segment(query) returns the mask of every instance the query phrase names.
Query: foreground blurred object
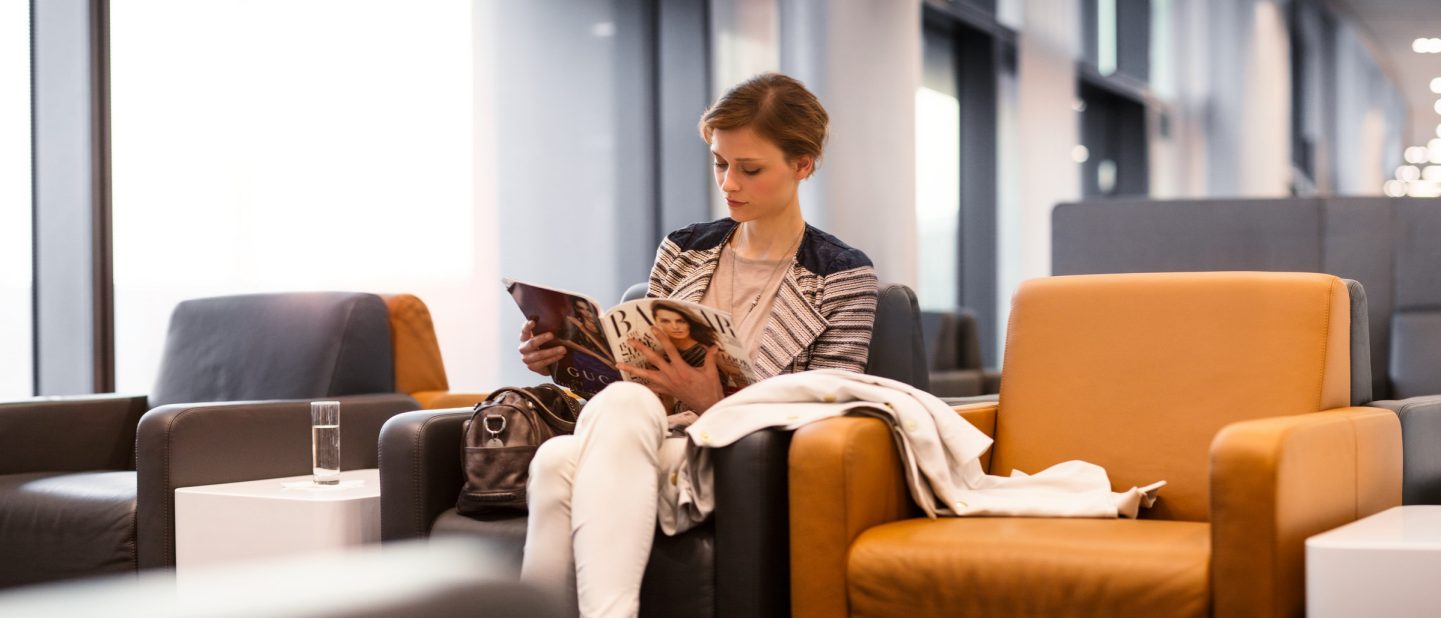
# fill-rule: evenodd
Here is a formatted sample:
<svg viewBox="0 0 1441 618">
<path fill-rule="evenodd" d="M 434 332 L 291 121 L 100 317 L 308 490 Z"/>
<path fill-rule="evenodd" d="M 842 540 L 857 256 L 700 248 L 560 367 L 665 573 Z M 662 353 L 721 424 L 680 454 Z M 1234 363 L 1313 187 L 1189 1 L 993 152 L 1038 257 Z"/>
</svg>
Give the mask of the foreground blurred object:
<svg viewBox="0 0 1441 618">
<path fill-rule="evenodd" d="M 166 571 L 45 585 L 0 594 L 0 615 L 59 618 L 96 616 L 163 618 L 173 617 L 254 616 L 303 618 L 412 616 L 551 617 L 563 616 L 554 603 L 506 574 L 483 545 L 456 539 L 426 543 L 410 543 L 333 553 L 321 553 L 270 561 L 257 561 L 189 571 L 179 580 Z"/>
<path fill-rule="evenodd" d="M 1058 205 L 1053 213 L 1053 273 L 1058 275 L 1141 272 L 1236 270 L 1322 272 L 1357 280 L 1365 287 L 1369 305 L 1371 394 L 1360 401 L 1392 410 L 1400 418 L 1405 446 L 1405 504 L 1441 504 L 1441 357 L 1441 229 L 1441 211 L 1432 200 L 1376 198 L 1291 198 L 1287 199 L 1168 201 L 1100 201 Z"/>
<path fill-rule="evenodd" d="M 378 295 L 347 293 L 287 293 L 209 298 L 182 302 L 173 310 L 156 386 L 149 396 L 107 395 L 33 399 L 0 404 L 0 587 L 175 564 L 173 490 L 181 487 L 310 474 L 310 400 L 329 398 L 343 403 L 342 470 L 377 467 L 376 441 L 381 425 L 394 414 L 419 408 L 411 397 L 396 392 L 388 311 Z"/>
<path fill-rule="evenodd" d="M 1027 518 L 922 518 L 906 492 L 904 471 L 888 428 L 875 418 L 839 418 L 803 427 L 793 437 L 790 462 L 791 558 L 795 616 L 886 615 L 1299 615 L 1303 610 L 1303 540 L 1312 535 L 1400 503 L 1401 482 L 1400 428 L 1394 413 L 1374 408 L 1350 407 L 1350 294 L 1344 281 L 1328 275 L 1288 273 L 1186 273 L 1060 277 L 1027 281 L 1016 293 L 1011 313 L 1000 401 L 959 407 L 958 412 L 997 441 L 982 461 L 991 475 L 1040 470 L 1074 458 L 1103 466 L 1117 489 L 1165 479 L 1158 503 L 1139 520 Z"/>
<path fill-rule="evenodd" d="M 787 475 L 786 471 L 791 432 L 770 430 L 758 432 L 714 453 L 716 509 L 710 521 L 675 537 L 657 533 L 642 585 L 641 616 L 789 616 L 790 610 Z M 459 535 L 483 539 L 507 555 L 512 569 L 518 574 L 526 532 L 526 514 L 471 518 L 456 513 L 456 500 L 464 481 L 461 468 L 462 426 L 471 410 L 418 411 L 397 416 L 385 425 L 381 435 L 382 537 L 386 542 L 429 536 Z M 916 297 L 907 286 L 881 284 L 866 373 L 895 379 L 925 389 L 927 378 Z M 645 295 L 644 283 L 627 290 L 623 301 Z"/>
</svg>

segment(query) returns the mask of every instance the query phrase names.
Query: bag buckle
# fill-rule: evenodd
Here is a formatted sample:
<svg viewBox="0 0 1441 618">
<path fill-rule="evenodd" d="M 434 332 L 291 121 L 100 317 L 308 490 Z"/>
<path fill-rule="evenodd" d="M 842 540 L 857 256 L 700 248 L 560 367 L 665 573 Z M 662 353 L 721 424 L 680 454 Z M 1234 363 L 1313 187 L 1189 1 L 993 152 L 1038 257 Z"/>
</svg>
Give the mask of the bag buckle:
<svg viewBox="0 0 1441 618">
<path fill-rule="evenodd" d="M 493 414 L 486 414 L 482 419 L 482 427 L 491 437 L 484 442 L 483 446 L 488 448 L 499 447 L 503 447 L 504 443 L 499 437 L 500 433 L 504 431 L 507 424 L 507 420 L 505 416 Z M 498 420 L 498 425 L 492 422 L 492 420 Z"/>
</svg>

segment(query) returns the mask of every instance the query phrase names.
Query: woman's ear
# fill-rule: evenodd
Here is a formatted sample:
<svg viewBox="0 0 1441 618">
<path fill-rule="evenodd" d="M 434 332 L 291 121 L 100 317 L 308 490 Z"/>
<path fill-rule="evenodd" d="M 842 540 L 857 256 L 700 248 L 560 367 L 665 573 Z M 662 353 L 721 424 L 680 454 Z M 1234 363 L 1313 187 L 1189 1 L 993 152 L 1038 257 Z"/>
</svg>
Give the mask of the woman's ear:
<svg viewBox="0 0 1441 618">
<path fill-rule="evenodd" d="M 804 180 L 810 177 L 814 171 L 814 164 L 815 160 L 813 156 L 809 155 L 803 155 L 796 158 L 793 163 L 796 173 L 795 177 L 797 181 Z"/>
</svg>

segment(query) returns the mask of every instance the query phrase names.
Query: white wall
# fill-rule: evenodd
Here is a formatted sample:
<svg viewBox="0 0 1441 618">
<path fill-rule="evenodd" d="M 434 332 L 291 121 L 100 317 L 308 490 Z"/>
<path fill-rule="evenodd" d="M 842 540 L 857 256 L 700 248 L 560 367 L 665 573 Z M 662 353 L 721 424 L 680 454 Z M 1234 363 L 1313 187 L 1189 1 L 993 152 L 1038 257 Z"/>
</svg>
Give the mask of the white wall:
<svg viewBox="0 0 1441 618">
<path fill-rule="evenodd" d="M 32 329 L 31 186 L 29 2 L 0 2 L 0 400 L 27 397 L 33 394 L 32 375 Z"/>
</svg>

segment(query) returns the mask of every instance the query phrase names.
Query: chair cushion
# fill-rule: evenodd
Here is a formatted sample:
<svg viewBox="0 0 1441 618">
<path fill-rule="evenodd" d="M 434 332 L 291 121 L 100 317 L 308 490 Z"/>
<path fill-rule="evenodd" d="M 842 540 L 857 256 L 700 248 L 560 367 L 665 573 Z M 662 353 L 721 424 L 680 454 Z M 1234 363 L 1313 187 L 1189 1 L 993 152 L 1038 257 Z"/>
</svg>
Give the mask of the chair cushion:
<svg viewBox="0 0 1441 618">
<path fill-rule="evenodd" d="M 1209 517 L 1209 448 L 1220 428 L 1240 420 L 1307 413 L 1346 406 L 1350 400 L 1350 294 L 1341 279 L 1325 274 L 1246 272 L 1242 273 L 1167 273 L 1054 277 L 1028 281 L 1015 293 L 1007 342 L 992 474 L 1008 475 L 1015 468 L 1031 474 L 1066 460 L 1080 459 L 1105 468 L 1115 489 L 1168 481 L 1148 517 L 1206 522 Z"/>
<path fill-rule="evenodd" d="M 461 515 L 453 508 L 440 514 L 432 524 L 431 536 L 443 536 L 452 535 L 481 540 L 485 542 L 498 559 L 503 561 L 518 576 L 521 570 L 524 546 L 526 537 L 527 519 L 526 515 L 493 517 L 478 519 Z"/>
<path fill-rule="evenodd" d="M 129 470 L 73 473 L 32 473 L 0 475 L 0 587 L 42 582 L 108 573 L 134 572 L 137 567 L 135 537 L 136 475 Z"/>
<path fill-rule="evenodd" d="M 848 592 L 852 615 L 883 616 L 936 616 L 940 615 L 1011 616 L 1091 615 L 1206 616 L 1209 611 L 1210 526 L 1204 523 L 1143 520 L 979 518 L 944 518 L 936 520 L 912 519 L 867 529 L 856 541 L 849 556 Z"/>
<path fill-rule="evenodd" d="M 865 373 L 897 380 L 923 390 L 928 390 L 929 376 L 916 296 L 912 290 L 904 285 L 890 284 L 880 284 L 878 292 L 876 312 Z"/>
<path fill-rule="evenodd" d="M 172 315 L 155 388 L 149 398 L 152 407 L 175 403 L 319 398 L 352 394 L 395 392 L 395 375 L 388 309 L 375 294 L 328 292 L 244 295 L 190 300 L 177 305 Z"/>
<path fill-rule="evenodd" d="M 446 373 L 431 315 L 425 303 L 412 294 L 383 295 L 389 314 L 392 338 L 394 344 L 395 388 L 398 392 L 410 394 L 427 391 L 447 391 L 449 387 Z"/>
</svg>

